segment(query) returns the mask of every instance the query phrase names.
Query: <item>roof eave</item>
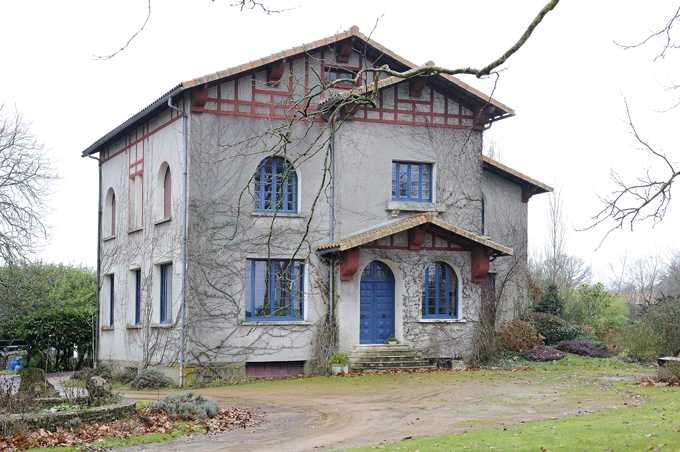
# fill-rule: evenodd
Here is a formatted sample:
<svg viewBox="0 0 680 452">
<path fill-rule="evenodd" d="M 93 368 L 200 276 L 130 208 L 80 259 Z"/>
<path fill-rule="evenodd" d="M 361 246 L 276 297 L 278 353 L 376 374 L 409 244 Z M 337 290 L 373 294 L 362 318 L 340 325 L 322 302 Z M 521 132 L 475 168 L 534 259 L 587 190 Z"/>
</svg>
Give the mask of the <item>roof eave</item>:
<svg viewBox="0 0 680 452">
<path fill-rule="evenodd" d="M 179 84 L 154 102 L 137 113 L 96 141 L 82 152 L 81 157 L 87 157 L 101 151 L 101 149 L 117 139 L 126 133 L 131 129 L 135 127 L 135 124 L 143 118 L 163 108 L 167 105 L 168 100 L 176 96 L 185 90 L 184 85 Z"/>
</svg>

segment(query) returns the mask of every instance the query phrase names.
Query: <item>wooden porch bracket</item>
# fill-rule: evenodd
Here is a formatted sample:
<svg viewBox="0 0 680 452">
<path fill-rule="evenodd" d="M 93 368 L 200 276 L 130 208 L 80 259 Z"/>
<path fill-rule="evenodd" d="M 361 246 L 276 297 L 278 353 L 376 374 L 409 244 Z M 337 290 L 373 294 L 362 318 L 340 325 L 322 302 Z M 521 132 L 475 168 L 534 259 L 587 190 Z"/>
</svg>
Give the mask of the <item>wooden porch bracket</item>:
<svg viewBox="0 0 680 452">
<path fill-rule="evenodd" d="M 471 281 L 477 283 L 481 283 L 484 279 L 484 277 L 488 274 L 490 266 L 490 261 L 489 256 L 482 247 L 477 247 L 472 250 L 471 255 Z"/>
<path fill-rule="evenodd" d="M 204 111 L 204 107 L 207 101 L 208 97 L 208 88 L 206 84 L 204 84 L 195 91 L 191 101 L 191 111 L 196 112 L 200 112 Z"/>
<path fill-rule="evenodd" d="M 340 281 L 351 281 L 356 273 L 358 269 L 359 263 L 359 248 L 353 248 L 348 250 L 343 253 L 343 258 L 342 262 L 340 266 Z"/>
<path fill-rule="evenodd" d="M 409 81 L 409 97 L 421 97 L 422 93 L 427 81 L 425 77 L 415 77 Z"/>
<path fill-rule="evenodd" d="M 424 242 L 426 235 L 427 225 L 421 225 L 408 230 L 408 246 L 410 250 L 419 250 Z"/>
<path fill-rule="evenodd" d="M 343 41 L 336 44 L 336 50 L 335 48 L 336 56 L 336 61 L 340 63 L 345 63 L 349 62 L 349 58 L 353 50 L 354 38 L 351 38 Z"/>
<path fill-rule="evenodd" d="M 285 59 L 281 59 L 270 65 L 267 71 L 267 84 L 270 86 L 279 86 L 281 77 L 282 77 L 285 67 Z"/>
</svg>

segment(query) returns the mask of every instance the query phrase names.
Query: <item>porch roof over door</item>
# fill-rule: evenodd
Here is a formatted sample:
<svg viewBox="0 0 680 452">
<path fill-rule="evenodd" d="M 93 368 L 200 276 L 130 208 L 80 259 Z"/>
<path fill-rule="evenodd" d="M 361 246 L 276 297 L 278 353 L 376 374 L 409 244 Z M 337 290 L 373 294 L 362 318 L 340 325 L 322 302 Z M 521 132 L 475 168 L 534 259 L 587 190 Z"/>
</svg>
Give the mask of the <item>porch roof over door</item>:
<svg viewBox="0 0 680 452">
<path fill-rule="evenodd" d="M 324 255 L 341 252 L 354 248 L 369 244 L 377 240 L 405 231 L 427 225 L 428 233 L 433 225 L 433 232 L 438 230 L 445 235 L 451 236 L 460 246 L 472 248 L 482 247 L 487 255 L 492 256 L 513 255 L 513 250 L 509 248 L 450 224 L 436 217 L 431 211 L 427 213 L 419 214 L 351 234 L 340 239 L 317 247 L 316 250 L 319 255 Z"/>
<path fill-rule="evenodd" d="M 489 271 L 490 257 L 494 256 L 512 255 L 514 250 L 452 225 L 438 218 L 432 212 L 416 215 L 374 227 L 368 230 L 358 232 L 316 248 L 317 254 L 323 257 L 341 258 L 340 277 L 341 281 L 351 281 L 358 269 L 359 259 L 359 251 L 361 247 L 370 248 L 379 240 L 404 232 L 408 234 L 408 244 L 401 249 L 416 250 L 423 249 L 427 235 L 439 237 L 456 246 L 448 249 L 455 251 L 471 251 L 471 262 L 470 275 L 473 282 L 480 283 Z"/>
</svg>

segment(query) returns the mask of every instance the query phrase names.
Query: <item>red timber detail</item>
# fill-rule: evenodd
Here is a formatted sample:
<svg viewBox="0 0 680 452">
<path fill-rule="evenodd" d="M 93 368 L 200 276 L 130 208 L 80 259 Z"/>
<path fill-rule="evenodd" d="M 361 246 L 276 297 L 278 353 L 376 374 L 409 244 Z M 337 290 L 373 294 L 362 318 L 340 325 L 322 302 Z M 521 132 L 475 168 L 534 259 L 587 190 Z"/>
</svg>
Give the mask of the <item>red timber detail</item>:
<svg viewBox="0 0 680 452">
<path fill-rule="evenodd" d="M 532 191 L 532 186 L 529 184 L 523 184 L 522 187 L 522 202 L 527 203 L 534 193 L 534 191 Z"/>
<path fill-rule="evenodd" d="M 343 281 L 351 281 L 356 273 L 358 269 L 359 263 L 359 248 L 353 248 L 348 250 L 343 253 L 343 259 L 340 268 L 340 279 Z"/>
<path fill-rule="evenodd" d="M 409 80 L 409 97 L 421 97 L 423 89 L 425 88 L 427 81 L 424 77 L 417 77 Z"/>
<path fill-rule="evenodd" d="M 475 123 L 473 128 L 476 130 L 483 130 L 490 120 L 490 116 L 485 112 L 483 108 L 478 106 L 473 111 Z"/>
<path fill-rule="evenodd" d="M 127 153 L 128 150 L 140 143 L 144 140 L 146 140 L 153 135 L 163 129 L 182 118 L 182 115 L 175 111 L 171 109 L 170 112 L 171 119 L 152 130 L 133 140 L 130 139 L 130 136 L 137 133 L 137 130 L 133 132 L 130 132 L 126 138 L 126 141 L 131 141 L 119 150 L 113 154 L 106 158 L 102 160 L 100 164 L 102 164 L 123 153 Z"/>
<path fill-rule="evenodd" d="M 464 248 L 443 237 L 435 236 L 431 234 L 423 234 L 423 240 L 417 249 L 421 249 L 443 251 L 469 251 L 469 249 Z M 395 235 L 393 235 L 362 245 L 361 248 L 376 249 L 403 250 L 410 250 L 410 236 L 411 230 L 409 230 L 408 245 L 402 244 L 396 244 Z M 403 239 L 400 243 L 405 243 Z"/>
<path fill-rule="evenodd" d="M 363 66 L 363 58 L 359 59 L 359 66 L 340 65 L 329 62 L 323 57 L 321 60 L 321 67 L 320 76 L 325 78 L 326 71 L 335 69 L 355 73 L 355 74 L 362 70 Z M 343 89 L 350 89 L 362 86 L 364 81 L 361 77 L 356 85 L 352 84 L 339 84 L 335 86 L 338 88 Z M 323 99 L 328 92 L 322 92 L 321 98 Z M 351 55 L 351 50 L 347 57 L 347 63 L 349 60 L 349 55 Z M 343 62 L 338 59 L 337 62 Z"/>
<path fill-rule="evenodd" d="M 281 78 L 284 72 L 286 59 L 282 59 L 275 62 L 268 67 L 267 72 L 267 84 L 270 86 L 279 86 Z"/>
<path fill-rule="evenodd" d="M 327 69 L 337 69 L 355 72 L 362 70 L 363 58 L 358 66 L 339 65 L 328 62 L 322 57 L 319 61 L 307 56 L 301 56 L 305 62 L 305 74 L 304 79 L 295 80 L 291 68 L 297 59 L 287 59 L 283 66 L 281 77 L 277 86 L 271 86 L 267 83 L 256 81 L 255 74 L 242 74 L 210 85 L 210 93 L 203 111 L 214 114 L 252 117 L 270 119 L 288 120 L 294 94 L 292 89 L 295 83 L 305 82 L 305 94 L 309 94 L 312 84 L 317 85 L 310 73 L 323 77 Z M 376 123 L 438 127 L 459 129 L 484 128 L 482 124 L 475 125 L 475 114 L 472 109 L 430 87 L 426 92 L 424 85 L 419 97 L 408 96 L 411 90 L 408 84 L 406 90 L 400 89 L 401 84 L 382 89 L 377 95 L 377 108 L 365 107 L 347 110 L 344 115 L 352 115 L 352 120 Z M 281 86 L 285 76 L 288 81 L 288 87 Z M 359 81 L 358 87 L 365 82 L 370 83 L 371 79 Z M 322 99 L 328 96 L 331 92 L 325 92 L 321 94 Z M 248 88 L 247 97 L 243 99 L 244 89 Z M 480 121 L 488 116 L 483 114 L 478 116 Z M 268 70 L 268 79 L 272 78 L 274 74 Z M 354 86 L 338 86 L 338 88 L 354 88 Z M 387 93 L 390 93 L 389 105 Z"/>
<path fill-rule="evenodd" d="M 475 247 L 471 253 L 471 281 L 477 283 L 481 283 L 489 272 L 490 260 L 488 255 L 484 253 L 484 249 L 480 247 Z"/>
<path fill-rule="evenodd" d="M 424 242 L 426 237 L 427 225 L 421 225 L 408 230 L 408 248 L 411 250 L 419 250 Z"/>
<path fill-rule="evenodd" d="M 208 88 L 205 83 L 196 90 L 194 92 L 191 103 L 191 111 L 196 112 L 203 112 L 206 103 L 208 99 Z"/>
<path fill-rule="evenodd" d="M 336 60 L 340 63 L 345 63 L 349 62 L 349 58 L 353 50 L 354 41 L 354 37 L 353 37 L 337 43 L 335 47 L 336 56 Z"/>
</svg>

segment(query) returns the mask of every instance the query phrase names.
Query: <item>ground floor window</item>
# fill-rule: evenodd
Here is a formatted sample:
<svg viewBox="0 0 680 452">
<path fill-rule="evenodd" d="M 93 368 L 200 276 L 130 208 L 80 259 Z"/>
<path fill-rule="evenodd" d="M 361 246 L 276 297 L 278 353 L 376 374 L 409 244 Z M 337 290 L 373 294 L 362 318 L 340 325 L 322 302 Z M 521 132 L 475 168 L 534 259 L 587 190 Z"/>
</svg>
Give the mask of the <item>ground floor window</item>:
<svg viewBox="0 0 680 452">
<path fill-rule="evenodd" d="M 108 281 L 109 313 L 108 326 L 114 327 L 114 316 L 115 300 L 114 293 L 115 295 L 114 282 L 114 275 L 112 274 L 107 276 Z"/>
<path fill-rule="evenodd" d="M 432 263 L 426 268 L 422 285 L 422 318 L 429 318 L 454 319 L 458 318 L 458 292 L 457 288 L 458 282 L 457 277 L 453 269 L 446 263 L 437 261 Z"/>
<path fill-rule="evenodd" d="M 246 263 L 246 320 L 301 320 L 305 317 L 303 311 L 304 305 L 303 282 L 304 266 L 301 260 L 266 260 L 249 259 Z"/>
<path fill-rule="evenodd" d="M 172 323 L 172 263 L 168 263 L 160 265 L 160 323 Z"/>
</svg>

